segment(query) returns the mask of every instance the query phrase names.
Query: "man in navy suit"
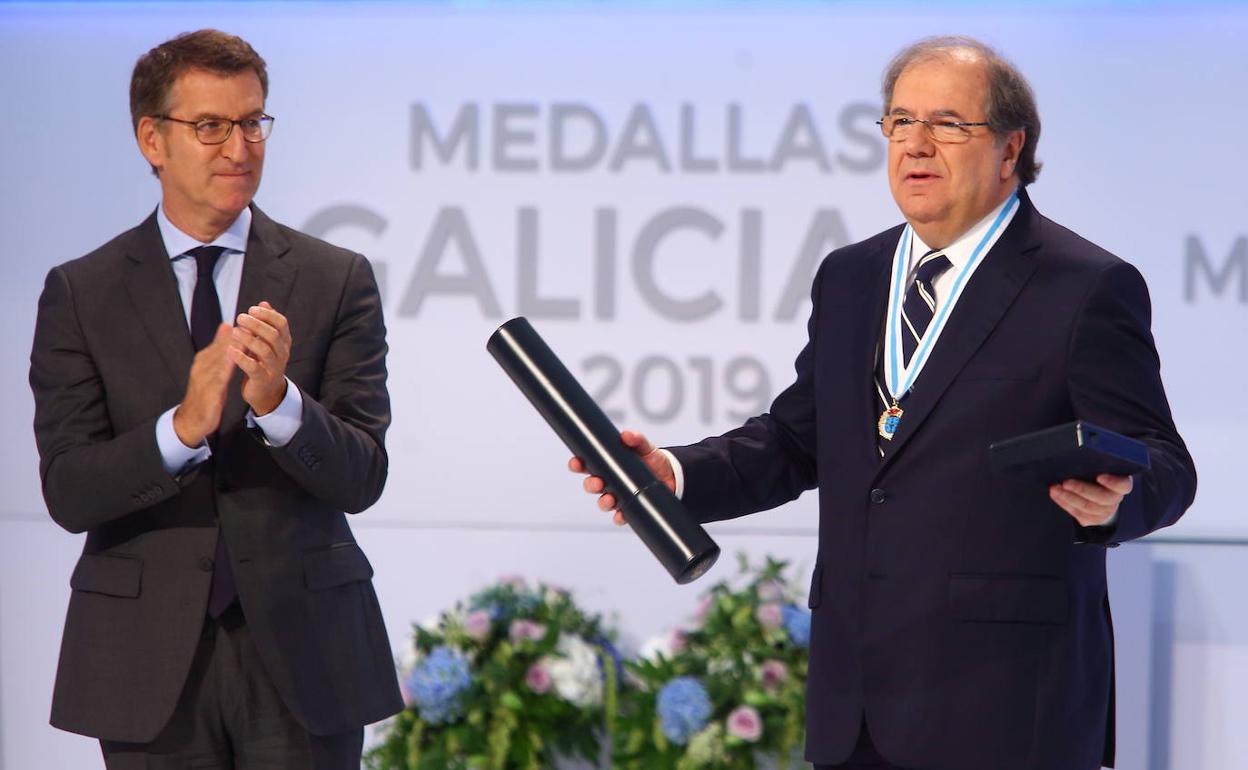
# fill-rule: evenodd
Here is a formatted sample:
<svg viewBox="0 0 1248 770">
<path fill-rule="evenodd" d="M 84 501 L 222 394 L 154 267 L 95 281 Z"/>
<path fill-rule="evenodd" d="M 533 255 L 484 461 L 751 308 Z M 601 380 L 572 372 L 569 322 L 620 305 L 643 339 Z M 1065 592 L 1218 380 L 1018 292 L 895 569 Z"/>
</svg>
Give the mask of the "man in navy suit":
<svg viewBox="0 0 1248 770">
<path fill-rule="evenodd" d="M 904 768 L 908 770 L 1089 770 L 1113 763 L 1113 642 L 1105 570 L 1106 548 L 1174 523 L 1194 498 L 1195 468 L 1170 416 L 1151 333 L 1148 291 L 1137 269 L 1039 214 L 1024 189 L 1036 179 L 1039 120 L 1031 89 L 1014 67 L 981 43 L 961 37 L 921 41 L 898 54 L 884 76 L 882 131 L 888 139 L 890 190 L 907 223 L 828 255 L 814 279 L 807 345 L 796 360 L 796 378 L 766 413 L 723 435 L 664 451 L 631 431 L 621 436 L 704 522 L 773 508 L 816 486 L 820 489 L 819 544 L 809 600 L 813 613 L 807 700 L 807 758 L 821 768 Z M 990 470 L 989 443 L 1080 418 L 1145 442 L 1152 467 L 1130 478 L 1101 474 L 1092 481 L 1071 479 L 1050 487 Z M 616 507 L 596 476 L 584 481 L 605 511 Z"/>
</svg>

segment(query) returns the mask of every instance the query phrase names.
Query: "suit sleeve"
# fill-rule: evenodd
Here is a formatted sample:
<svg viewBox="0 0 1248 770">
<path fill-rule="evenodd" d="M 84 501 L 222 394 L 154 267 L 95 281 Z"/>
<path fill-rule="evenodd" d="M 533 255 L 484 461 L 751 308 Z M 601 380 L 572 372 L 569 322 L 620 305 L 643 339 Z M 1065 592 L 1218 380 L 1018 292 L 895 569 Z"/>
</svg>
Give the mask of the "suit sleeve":
<svg viewBox="0 0 1248 770">
<path fill-rule="evenodd" d="M 312 495 L 347 513 L 357 513 L 371 506 L 382 494 L 388 472 L 388 461 L 383 438 L 390 422 L 390 405 L 387 387 L 385 327 L 379 293 L 369 262 L 356 254 L 346 278 L 327 351 L 318 399 L 302 390 L 302 425 L 285 446 L 269 448 L 279 466 Z"/>
<path fill-rule="evenodd" d="M 1197 487 L 1194 463 L 1175 427 L 1160 376 L 1160 363 L 1151 332 L 1151 304 L 1144 279 L 1133 266 L 1119 261 L 1101 273 L 1087 300 L 1073 331 L 1070 346 L 1070 395 L 1076 417 L 1145 442 L 1151 467 L 1134 479 L 1134 489 L 1122 502 L 1114 525 L 1102 528 L 1083 528 L 1083 533 L 1090 542 L 1119 542 L 1137 538 L 1175 522 L 1192 502 Z"/>
<path fill-rule="evenodd" d="M 742 426 L 717 437 L 708 438 L 693 445 L 669 448 L 682 465 L 685 477 L 683 503 L 700 521 L 707 522 L 732 518 L 776 507 L 794 499 L 817 484 L 814 372 L 819 309 L 819 289 L 827 263 L 826 259 L 816 275 L 812 292 L 812 311 L 808 323 L 808 340 L 795 362 L 796 377 L 793 383 L 776 397 L 768 412 L 750 419 Z"/>
<path fill-rule="evenodd" d="M 156 442 L 155 417 L 141 422 L 121 434 L 116 434 L 109 414 L 103 381 L 86 343 L 76 311 L 72 285 L 62 268 L 54 268 L 48 275 L 39 301 L 29 378 L 35 401 L 34 429 L 40 457 L 41 488 L 52 519 L 70 532 L 82 532 L 159 503 L 179 492 L 178 482 L 166 471 Z"/>
</svg>

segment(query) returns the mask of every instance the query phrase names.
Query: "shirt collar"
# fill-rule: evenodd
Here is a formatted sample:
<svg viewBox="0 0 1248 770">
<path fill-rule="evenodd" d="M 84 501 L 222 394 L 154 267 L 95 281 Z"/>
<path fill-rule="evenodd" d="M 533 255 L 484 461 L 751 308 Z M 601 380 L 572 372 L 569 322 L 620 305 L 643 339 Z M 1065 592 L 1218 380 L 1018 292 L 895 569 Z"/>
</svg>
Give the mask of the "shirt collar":
<svg viewBox="0 0 1248 770">
<path fill-rule="evenodd" d="M 214 245 L 223 247 L 228 251 L 245 253 L 252 219 L 250 207 L 245 208 L 228 228 L 209 244 L 204 244 L 177 228 L 167 217 L 162 203 L 157 210 L 157 223 L 167 252 L 171 260 L 176 259 L 192 249 L 204 245 Z"/>
<path fill-rule="evenodd" d="M 969 262 L 976 246 L 991 227 L 996 218 L 1012 198 L 1008 197 L 1004 201 L 948 246 L 940 251 L 948 258 L 952 266 L 951 273 L 955 274 Z M 932 249 L 914 231 L 910 260 L 911 270 L 918 259 Z M 1002 223 L 1002 233 L 1012 218 L 1012 215 Z"/>
</svg>

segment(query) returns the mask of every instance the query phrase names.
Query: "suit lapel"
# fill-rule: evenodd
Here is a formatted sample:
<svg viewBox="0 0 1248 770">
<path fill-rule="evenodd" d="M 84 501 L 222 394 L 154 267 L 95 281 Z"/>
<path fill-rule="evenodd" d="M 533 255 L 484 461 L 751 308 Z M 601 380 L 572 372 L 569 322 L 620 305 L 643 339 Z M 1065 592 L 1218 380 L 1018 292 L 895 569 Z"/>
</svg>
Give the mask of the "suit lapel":
<svg viewBox="0 0 1248 770">
<path fill-rule="evenodd" d="M 876 359 L 887 309 L 890 269 L 897 238 L 888 238 L 880 243 L 869 261 L 869 272 L 862 284 L 868 288 L 865 297 L 865 315 L 855 314 L 858 318 L 865 319 L 867 326 L 847 335 L 854 347 L 848 359 L 851 371 L 856 373 L 854 396 L 852 400 L 853 414 L 870 416 L 879 412 L 874 382 Z M 875 419 L 871 418 L 865 423 L 866 431 L 854 433 L 863 437 L 862 445 L 854 456 L 878 458 L 878 439 Z"/>
<path fill-rule="evenodd" d="M 291 245 L 275 223 L 253 204 L 252 209 L 253 216 L 244 260 L 235 318 L 225 319 L 233 325 L 237 316 L 265 299 L 280 312 L 289 316 L 288 304 L 297 270 L 286 257 Z M 222 417 L 222 427 L 239 425 L 248 407 L 241 396 L 241 387 L 232 383 Z"/>
<path fill-rule="evenodd" d="M 904 416 L 892 441 L 888 442 L 880 466 L 880 473 L 886 468 L 921 427 L 957 375 L 973 356 L 1002 318 L 1035 269 L 1034 258 L 1028 254 L 1039 247 L 1039 216 L 1025 192 L 1021 192 L 1019 209 L 1010 225 L 969 280 L 912 391 L 903 404 Z"/>
<path fill-rule="evenodd" d="M 133 236 L 124 250 L 128 259 L 124 280 L 132 305 L 168 372 L 180 392 L 185 390 L 194 353 L 193 346 L 175 276 L 154 213 L 133 231 Z"/>
</svg>

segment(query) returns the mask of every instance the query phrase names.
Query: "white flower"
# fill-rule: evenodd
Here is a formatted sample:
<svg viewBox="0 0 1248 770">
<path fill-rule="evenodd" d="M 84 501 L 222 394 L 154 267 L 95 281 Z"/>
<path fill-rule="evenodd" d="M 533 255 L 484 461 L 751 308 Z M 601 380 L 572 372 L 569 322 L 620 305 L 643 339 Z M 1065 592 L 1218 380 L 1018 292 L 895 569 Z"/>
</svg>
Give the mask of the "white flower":
<svg viewBox="0 0 1248 770">
<path fill-rule="evenodd" d="M 718 657 L 714 657 L 707 662 L 707 672 L 711 675 L 718 675 L 730 672 L 734 670 L 735 666 L 734 662 L 726 658 Z"/>
<path fill-rule="evenodd" d="M 402 645 L 396 658 L 396 667 L 400 673 L 400 677 L 405 677 L 419 662 L 420 656 L 415 643 L 411 640 Z"/>
<path fill-rule="evenodd" d="M 676 654 L 684 650 L 687 644 L 684 630 L 680 628 L 675 628 L 645 640 L 638 654 L 643 659 L 649 661 L 656 661 L 660 655 L 669 660 Z"/>
<path fill-rule="evenodd" d="M 670 633 L 666 632 L 650 637 L 644 641 L 637 654 L 644 660 L 649 661 L 656 661 L 660 655 L 666 658 L 670 658 L 672 653 L 670 644 L 671 638 Z"/>
<path fill-rule="evenodd" d="M 419 628 L 428 632 L 433 633 L 438 631 L 443 617 L 439 615 L 433 615 L 427 617 L 418 624 Z"/>
<path fill-rule="evenodd" d="M 546 604 L 553 605 L 565 600 L 568 598 L 569 594 L 568 590 L 560 586 L 545 584 L 544 589 L 543 598 Z"/>
<path fill-rule="evenodd" d="M 602 700 L 603 685 L 599 666 L 598 651 L 578 636 L 571 634 L 564 634 L 557 644 L 557 655 L 545 656 L 539 661 L 549 671 L 555 691 L 560 697 L 581 708 L 599 705 Z"/>
</svg>

